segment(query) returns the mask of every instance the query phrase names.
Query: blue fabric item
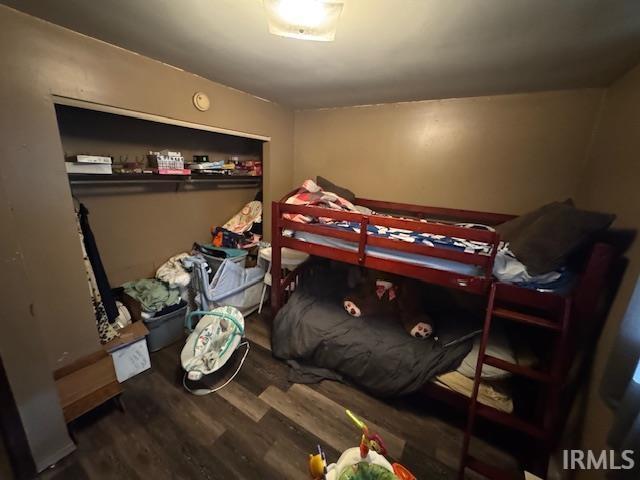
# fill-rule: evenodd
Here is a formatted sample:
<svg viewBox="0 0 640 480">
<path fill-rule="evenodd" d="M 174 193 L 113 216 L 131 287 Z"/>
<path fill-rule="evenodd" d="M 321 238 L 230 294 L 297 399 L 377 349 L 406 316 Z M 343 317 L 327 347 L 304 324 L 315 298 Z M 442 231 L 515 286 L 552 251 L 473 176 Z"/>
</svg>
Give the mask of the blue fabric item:
<svg viewBox="0 0 640 480">
<path fill-rule="evenodd" d="M 536 290 L 542 292 L 551 292 L 559 294 L 569 293 L 574 284 L 576 277 L 573 273 L 564 268 L 559 271 L 561 275 L 557 280 L 548 283 L 528 282 L 514 282 L 515 285 L 525 288 Z"/>
</svg>

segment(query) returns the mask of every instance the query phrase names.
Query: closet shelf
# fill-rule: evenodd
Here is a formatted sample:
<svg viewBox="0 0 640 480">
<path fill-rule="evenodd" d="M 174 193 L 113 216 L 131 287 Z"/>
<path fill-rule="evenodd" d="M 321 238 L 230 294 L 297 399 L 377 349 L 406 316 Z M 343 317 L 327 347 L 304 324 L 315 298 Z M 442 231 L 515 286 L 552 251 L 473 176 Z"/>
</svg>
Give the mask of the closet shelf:
<svg viewBox="0 0 640 480">
<path fill-rule="evenodd" d="M 205 186 L 215 186 L 244 187 L 260 187 L 263 178 L 259 176 L 243 176 L 239 175 L 221 176 L 189 175 L 190 176 L 172 175 L 134 174 L 112 174 L 108 175 L 92 174 L 68 174 L 69 182 L 71 186 L 77 186 L 102 185 L 106 186 L 113 185 L 139 185 L 174 184 L 178 187 L 182 185 Z"/>
</svg>

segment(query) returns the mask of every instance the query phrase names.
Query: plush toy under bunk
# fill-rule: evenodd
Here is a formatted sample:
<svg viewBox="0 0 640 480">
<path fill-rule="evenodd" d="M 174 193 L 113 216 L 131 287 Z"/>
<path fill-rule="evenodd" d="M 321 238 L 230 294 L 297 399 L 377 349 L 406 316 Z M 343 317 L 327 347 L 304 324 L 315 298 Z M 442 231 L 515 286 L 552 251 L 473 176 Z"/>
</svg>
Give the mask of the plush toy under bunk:
<svg viewBox="0 0 640 480">
<path fill-rule="evenodd" d="M 353 317 L 365 317 L 376 314 L 384 314 L 391 315 L 398 320 L 410 335 L 417 338 L 428 338 L 433 333 L 433 323 L 430 317 L 424 313 L 420 300 L 420 282 L 411 279 L 373 270 L 364 270 L 358 279 L 353 282 L 357 284 L 343 299 L 343 308 Z"/>
</svg>

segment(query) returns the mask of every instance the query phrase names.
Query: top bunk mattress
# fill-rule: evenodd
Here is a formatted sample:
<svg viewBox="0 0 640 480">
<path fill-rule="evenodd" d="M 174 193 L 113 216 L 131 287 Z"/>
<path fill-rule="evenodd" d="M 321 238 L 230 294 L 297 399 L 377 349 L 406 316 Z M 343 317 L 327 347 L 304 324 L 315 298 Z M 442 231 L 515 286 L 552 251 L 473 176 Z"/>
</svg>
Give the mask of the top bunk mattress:
<svg viewBox="0 0 640 480">
<path fill-rule="evenodd" d="M 365 246 L 365 253 L 370 256 L 382 259 L 395 261 L 446 271 L 463 275 L 478 276 L 483 274 L 483 269 L 476 265 L 472 265 L 441 258 L 428 256 L 384 248 L 371 246 Z M 347 251 L 358 252 L 358 243 L 323 235 L 307 232 L 297 231 L 293 233 L 293 238 L 310 243 L 341 249 Z"/>
<path fill-rule="evenodd" d="M 365 246 L 365 253 L 369 256 L 381 259 L 395 261 L 449 272 L 461 275 L 476 276 L 483 276 L 483 271 L 482 267 L 446 259 L 428 256 L 373 246 Z M 545 293 L 552 293 L 562 295 L 566 295 L 570 293 L 575 285 L 577 277 L 566 268 L 559 271 L 539 277 L 538 281 L 534 280 L 527 282 L 510 281 L 500 278 L 502 282 L 516 285 L 520 287 Z M 298 240 L 318 245 L 336 248 L 347 251 L 358 252 L 358 243 L 332 237 L 308 232 L 296 231 L 290 235 Z M 504 254 L 499 250 L 498 257 L 503 259 Z M 501 265 L 506 262 L 502 259 Z M 514 260 L 509 258 L 507 262 Z"/>
</svg>

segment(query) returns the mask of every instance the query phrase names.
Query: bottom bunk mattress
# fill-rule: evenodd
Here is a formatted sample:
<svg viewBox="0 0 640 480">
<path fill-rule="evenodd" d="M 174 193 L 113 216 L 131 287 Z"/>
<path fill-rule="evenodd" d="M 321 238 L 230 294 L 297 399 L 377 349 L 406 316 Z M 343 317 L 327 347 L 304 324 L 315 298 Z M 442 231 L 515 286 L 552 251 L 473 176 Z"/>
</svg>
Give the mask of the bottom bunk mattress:
<svg viewBox="0 0 640 480">
<path fill-rule="evenodd" d="M 275 317 L 272 330 L 272 351 L 275 356 L 295 366 L 297 374 L 307 375 L 318 380 L 322 378 L 345 379 L 353 382 L 375 395 L 383 397 L 403 395 L 417 391 L 427 382 L 439 375 L 456 369 L 472 347 L 472 340 L 453 342 L 446 347 L 434 339 L 417 339 L 410 336 L 394 318 L 379 316 L 360 318 L 351 317 L 342 307 L 342 298 L 346 290 L 345 275 L 324 269 L 310 273 L 304 280 L 303 285 L 294 292 L 287 303 Z"/>
</svg>

